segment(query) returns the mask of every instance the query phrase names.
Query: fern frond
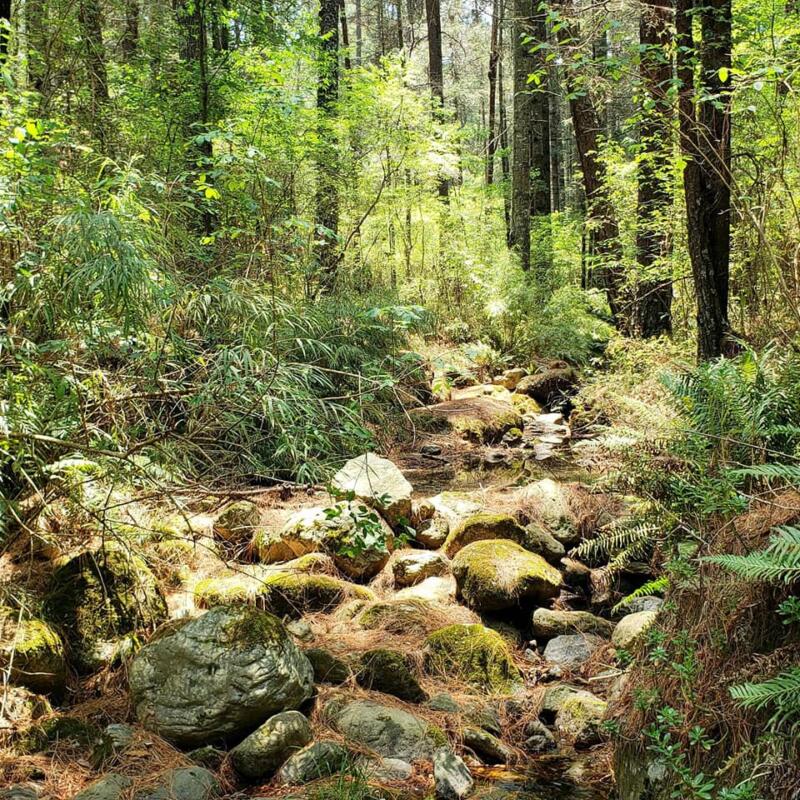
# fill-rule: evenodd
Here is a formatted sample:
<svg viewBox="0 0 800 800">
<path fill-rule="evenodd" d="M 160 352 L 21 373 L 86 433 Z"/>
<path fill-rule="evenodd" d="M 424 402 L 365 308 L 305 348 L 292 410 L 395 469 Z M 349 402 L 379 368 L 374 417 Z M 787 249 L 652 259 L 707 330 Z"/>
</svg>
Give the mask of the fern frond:
<svg viewBox="0 0 800 800">
<path fill-rule="evenodd" d="M 593 539 L 585 541 L 571 551 L 571 555 L 576 558 L 607 556 L 617 553 L 639 545 L 645 542 L 649 543 L 657 532 L 657 528 L 653 524 L 641 523 L 640 524 L 623 526 L 618 524 L 611 525 Z"/>
<path fill-rule="evenodd" d="M 773 537 L 769 546 L 764 550 L 740 556 L 727 554 L 705 557 L 705 561 L 718 565 L 748 580 L 757 581 L 790 583 L 800 578 L 800 528 L 788 527 L 775 528 L 779 535 Z"/>
<path fill-rule="evenodd" d="M 637 599 L 657 593 L 662 594 L 666 591 L 670 584 L 668 576 L 661 576 L 653 580 L 647 582 L 620 600 L 612 609 L 612 613 L 616 613 L 625 608 Z"/>
<path fill-rule="evenodd" d="M 800 484 L 800 465 L 792 465 L 781 463 L 771 463 L 755 465 L 730 471 L 729 474 L 735 478 L 742 478 L 749 477 L 760 478 L 770 480 L 779 480 L 794 484 Z"/>
<path fill-rule="evenodd" d="M 770 679 L 757 683 L 745 683 L 731 687 L 730 692 L 731 696 L 744 707 L 756 710 L 761 710 L 773 708 L 775 712 L 770 721 L 771 724 L 780 724 L 790 718 L 800 716 L 800 667 L 794 667 Z"/>
</svg>

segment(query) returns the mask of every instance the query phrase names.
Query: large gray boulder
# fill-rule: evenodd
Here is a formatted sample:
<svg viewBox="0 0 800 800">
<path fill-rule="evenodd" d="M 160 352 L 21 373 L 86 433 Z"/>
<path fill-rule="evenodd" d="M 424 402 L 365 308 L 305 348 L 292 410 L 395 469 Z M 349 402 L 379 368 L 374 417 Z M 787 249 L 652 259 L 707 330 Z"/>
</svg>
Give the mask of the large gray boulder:
<svg viewBox="0 0 800 800">
<path fill-rule="evenodd" d="M 133 800 L 210 800 L 220 795 L 221 787 L 214 773 L 200 766 L 170 769 L 159 779 L 155 787 L 136 792 Z"/>
<path fill-rule="evenodd" d="M 564 669 L 576 669 L 583 665 L 603 641 L 590 635 L 572 634 L 566 634 L 554 637 L 548 643 L 544 651 L 544 657 L 547 661 Z"/>
<path fill-rule="evenodd" d="M 269 717 L 279 712 L 296 708 L 312 695 L 313 669 L 278 619 L 270 614 L 245 606 L 219 606 L 157 637 L 137 654 L 130 668 L 130 689 L 137 716 L 145 727 L 181 746 L 196 746 L 212 740 L 248 733 Z"/>
<path fill-rule="evenodd" d="M 278 771 L 278 782 L 285 785 L 303 785 L 339 772 L 349 763 L 350 755 L 347 749 L 337 742 L 329 740 L 322 740 L 313 743 L 290 756 Z"/>
<path fill-rule="evenodd" d="M 253 780 L 265 778 L 273 774 L 292 755 L 310 743 L 312 736 L 310 724 L 306 717 L 297 711 L 286 711 L 273 716 L 232 750 L 230 754 L 232 763 L 237 773 L 245 778 Z"/>
<path fill-rule="evenodd" d="M 127 789 L 132 785 L 132 781 L 129 777 L 115 773 L 108 773 L 107 775 L 91 784 L 80 792 L 73 796 L 73 800 L 119 800 Z"/>
<path fill-rule="evenodd" d="M 532 616 L 532 629 L 534 636 L 538 638 L 547 639 L 562 635 L 578 633 L 590 633 L 609 638 L 615 626 L 609 621 L 585 611 L 565 611 L 540 608 L 535 610 Z"/>
<path fill-rule="evenodd" d="M 444 735 L 440 730 L 423 719 L 401 709 L 364 700 L 355 700 L 342 705 L 335 700 L 326 707 L 326 713 L 338 731 L 349 740 L 358 743 L 384 757 L 397 758 L 410 762 L 419 759 L 430 759 L 437 747 L 444 742 Z"/>
<path fill-rule="evenodd" d="M 461 758 L 454 753 L 447 746 L 437 750 L 433 758 L 435 793 L 436 800 L 461 800 L 469 794 L 474 784 L 471 774 Z"/>
<path fill-rule="evenodd" d="M 412 504 L 411 499 L 413 488 L 394 463 L 373 453 L 367 453 L 347 462 L 343 468 L 333 477 L 332 484 L 334 489 L 345 495 L 350 495 L 378 510 L 390 523 L 393 527 L 410 524 Z"/>
</svg>

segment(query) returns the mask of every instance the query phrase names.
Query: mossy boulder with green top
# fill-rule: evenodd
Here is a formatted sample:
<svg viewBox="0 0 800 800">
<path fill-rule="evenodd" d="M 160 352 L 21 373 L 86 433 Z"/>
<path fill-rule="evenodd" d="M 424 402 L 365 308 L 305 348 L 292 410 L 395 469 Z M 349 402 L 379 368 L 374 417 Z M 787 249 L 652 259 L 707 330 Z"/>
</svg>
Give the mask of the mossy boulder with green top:
<svg viewBox="0 0 800 800">
<path fill-rule="evenodd" d="M 44 607 L 44 617 L 61 631 L 67 639 L 71 661 L 80 672 L 93 672 L 111 662 L 119 649 L 120 643 L 127 635 L 154 628 L 167 618 L 167 605 L 155 578 L 143 558 L 113 543 L 97 550 L 83 552 L 54 571 Z"/>
<path fill-rule="evenodd" d="M 414 670 L 412 659 L 407 655 L 398 651 L 384 648 L 376 648 L 362 654 L 358 671 L 356 675 L 357 681 L 363 688 L 390 694 L 411 703 L 420 703 L 427 699 L 427 694 L 420 685 Z"/>
<path fill-rule="evenodd" d="M 431 675 L 449 676 L 481 689 L 495 693 L 508 693 L 521 681 L 520 673 L 514 662 L 508 645 L 500 634 L 479 624 L 453 624 L 434 632 L 426 640 L 424 661 L 426 671 Z"/>
<path fill-rule="evenodd" d="M 560 594 L 561 573 L 541 557 L 508 540 L 485 540 L 468 545 L 458 552 L 452 563 L 452 570 L 457 582 L 458 595 L 469 607 L 479 611 L 494 611 L 507 609 L 529 603 L 534 604 L 544 603 Z"/>
<path fill-rule="evenodd" d="M 0 608 L 0 671 L 7 674 L 11 683 L 26 687 L 36 692 L 48 693 L 61 691 L 64 686 L 67 670 L 64 646 L 60 636 L 50 625 L 42 620 L 22 617 L 18 610 L 10 608 Z"/>
<path fill-rule="evenodd" d="M 585 611 L 568 611 L 540 608 L 535 610 L 532 616 L 532 630 L 535 637 L 543 639 L 549 639 L 561 635 L 579 633 L 588 633 L 610 638 L 615 626 L 607 620 Z"/>
<path fill-rule="evenodd" d="M 450 557 L 455 556 L 462 548 L 477 541 L 490 540 L 508 540 L 521 544 L 525 541 L 526 531 L 512 516 L 505 514 L 479 513 L 467 518 L 452 528 L 443 546 L 445 553 Z"/>
<path fill-rule="evenodd" d="M 215 537 L 232 544 L 250 542 L 260 522 L 261 514 L 255 503 L 245 500 L 241 500 L 230 504 L 223 510 L 214 522 L 213 529 Z"/>
</svg>

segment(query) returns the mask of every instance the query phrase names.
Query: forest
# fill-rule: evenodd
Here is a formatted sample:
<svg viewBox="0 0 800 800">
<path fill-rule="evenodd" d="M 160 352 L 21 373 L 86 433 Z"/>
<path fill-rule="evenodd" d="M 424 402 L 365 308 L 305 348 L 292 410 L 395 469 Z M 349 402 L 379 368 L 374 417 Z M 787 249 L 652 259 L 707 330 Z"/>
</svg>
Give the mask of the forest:
<svg viewBox="0 0 800 800">
<path fill-rule="evenodd" d="M 0 800 L 795 800 L 800 788 L 800 2 L 784 0 L 0 0 Z"/>
</svg>

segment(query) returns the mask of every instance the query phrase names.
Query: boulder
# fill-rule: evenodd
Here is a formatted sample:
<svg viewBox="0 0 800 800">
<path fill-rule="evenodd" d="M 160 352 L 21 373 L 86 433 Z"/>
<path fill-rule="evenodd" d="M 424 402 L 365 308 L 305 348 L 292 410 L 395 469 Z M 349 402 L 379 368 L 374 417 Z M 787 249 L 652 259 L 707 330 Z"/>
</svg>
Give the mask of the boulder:
<svg viewBox="0 0 800 800">
<path fill-rule="evenodd" d="M 509 764 L 513 759 L 513 751 L 508 747 L 496 736 L 483 729 L 472 727 L 466 727 L 461 734 L 464 746 L 468 748 L 486 764 Z"/>
<path fill-rule="evenodd" d="M 539 711 L 540 716 L 547 721 L 553 722 L 564 701 L 574 693 L 581 691 L 578 687 L 563 683 L 559 683 L 548 686 L 542 698 Z"/>
<path fill-rule="evenodd" d="M 304 651 L 304 653 L 312 665 L 315 683 L 343 684 L 351 677 L 352 672 L 347 662 L 323 648 L 312 648 Z"/>
<path fill-rule="evenodd" d="M 297 711 L 286 711 L 272 717 L 230 751 L 231 763 L 238 774 L 249 780 L 263 779 L 272 775 L 288 758 L 311 742 L 312 734 L 310 725 L 305 716 Z"/>
<path fill-rule="evenodd" d="M 391 599 L 371 604 L 361 611 L 357 617 L 358 624 L 368 630 L 384 630 L 391 633 L 400 634 L 417 633 L 435 630 L 441 626 L 443 617 L 447 616 L 458 621 L 474 621 L 474 615 L 462 606 L 441 607 L 432 602 L 414 597 L 408 598 L 397 596 L 409 590 L 403 590 Z M 441 579 L 428 579 L 432 581 Z"/>
<path fill-rule="evenodd" d="M 437 747 L 445 743 L 443 732 L 423 719 L 394 706 L 385 706 L 368 700 L 355 700 L 342 704 L 335 699 L 325 707 L 325 714 L 338 731 L 348 739 L 365 747 L 384 757 L 397 758 L 410 762 L 420 759 L 430 759 Z"/>
<path fill-rule="evenodd" d="M 555 481 L 549 478 L 545 478 L 527 486 L 522 493 L 522 505 L 527 515 L 534 521 L 545 527 L 562 545 L 569 547 L 579 543 L 579 534 L 576 518 L 570 506 L 570 491 L 569 486 Z"/>
<path fill-rule="evenodd" d="M 394 583 L 397 588 L 402 588 L 412 586 L 430 577 L 436 577 L 448 574 L 449 570 L 449 560 L 442 554 L 435 552 L 416 550 L 408 550 L 395 553 L 391 565 L 394 578 Z"/>
<path fill-rule="evenodd" d="M 171 769 L 160 777 L 155 787 L 138 791 L 134 796 L 134 800 L 210 800 L 220 795 L 221 787 L 214 773 L 200 766 L 193 766 Z"/>
<path fill-rule="evenodd" d="M 0 607 L 0 672 L 7 676 L 11 683 L 24 686 L 36 692 L 60 692 L 64 687 L 67 669 L 63 642 L 57 632 L 45 621 L 33 618 L 24 618 L 17 609 Z"/>
<path fill-rule="evenodd" d="M 427 695 L 420 685 L 415 673 L 412 660 L 406 655 L 395 650 L 380 648 L 365 652 L 360 658 L 360 668 L 356 676 L 357 681 L 363 688 L 390 694 L 411 703 L 420 703 L 427 699 Z"/>
<path fill-rule="evenodd" d="M 450 530 L 450 523 L 444 515 L 437 513 L 429 519 L 421 521 L 416 528 L 415 541 L 423 546 L 432 550 L 436 550 L 442 546 L 448 535 Z"/>
<path fill-rule="evenodd" d="M 352 497 L 378 510 L 394 527 L 410 525 L 412 487 L 395 464 L 372 453 L 368 453 L 348 461 L 332 480 L 332 488 L 348 498 Z"/>
<path fill-rule="evenodd" d="M 521 545 L 525 540 L 526 532 L 512 516 L 505 514 L 478 513 L 467 518 L 452 528 L 443 546 L 445 553 L 452 558 L 464 547 L 475 542 L 486 540 L 509 540 Z"/>
<path fill-rule="evenodd" d="M 549 729 L 540 720 L 529 720 L 523 729 L 524 741 L 522 746 L 525 751 L 531 754 L 540 754 L 555 749 L 556 745 L 555 739 Z"/>
<path fill-rule="evenodd" d="M 587 691 L 577 691 L 564 698 L 556 715 L 555 728 L 561 739 L 577 747 L 587 747 L 602 741 L 602 723 L 608 703 Z"/>
<path fill-rule="evenodd" d="M 30 727 L 32 723 L 41 718 L 52 714 L 53 710 L 51 705 L 47 698 L 36 694 L 23 687 L 10 685 L 3 690 L 3 700 L 0 706 L 0 733 L 7 731 L 18 731 Z"/>
<path fill-rule="evenodd" d="M 527 603 L 543 603 L 559 594 L 561 582 L 561 573 L 541 557 L 508 540 L 487 540 L 469 544 L 457 553 L 452 563 L 452 570 L 457 582 L 459 596 L 467 606 L 479 611 L 494 611 L 512 608 Z"/>
<path fill-rule="evenodd" d="M 452 574 L 440 577 L 430 577 L 415 585 L 401 589 L 394 594 L 394 599 L 399 601 L 406 600 L 418 600 L 423 602 L 445 606 L 455 602 L 457 590 L 457 584 Z"/>
<path fill-rule="evenodd" d="M 241 500 L 230 504 L 226 507 L 213 523 L 213 532 L 215 537 L 230 544 L 241 545 L 249 543 L 253 537 L 260 522 L 261 514 L 255 503 L 245 500 Z"/>
<path fill-rule="evenodd" d="M 549 662 L 563 669 L 576 669 L 583 665 L 591 656 L 598 646 L 602 645 L 602 640 L 589 635 L 577 634 L 566 634 L 556 636 L 549 641 L 544 651 L 544 658 Z"/>
<path fill-rule="evenodd" d="M 624 607 L 626 614 L 631 614 L 644 611 L 658 611 L 664 606 L 664 599 L 654 596 L 642 596 L 626 602 Z"/>
<path fill-rule="evenodd" d="M 511 402 L 481 394 L 476 396 L 454 399 L 436 405 L 412 410 L 411 415 L 426 427 L 432 428 L 441 427 L 448 428 L 468 441 L 481 444 L 498 442 L 509 429 L 523 427 L 522 416 Z"/>
<path fill-rule="evenodd" d="M 133 783 L 132 779 L 127 776 L 114 773 L 109 773 L 102 778 L 91 784 L 80 792 L 73 796 L 72 800 L 120 800 Z"/>
<path fill-rule="evenodd" d="M 433 758 L 434 784 L 435 796 L 436 800 L 461 800 L 469 794 L 474 786 L 474 782 L 469 770 L 461 758 L 454 753 L 449 747 L 442 747 L 435 752 Z"/>
<path fill-rule="evenodd" d="M 434 507 L 435 511 L 447 521 L 450 527 L 455 527 L 464 520 L 480 511 L 482 507 L 472 499 L 472 495 L 462 492 L 445 491 L 433 497 L 430 501 Z"/>
<path fill-rule="evenodd" d="M 577 633 L 589 633 L 604 637 L 610 637 L 614 628 L 613 624 L 602 618 L 585 611 L 565 611 L 540 608 L 535 610 L 532 616 L 532 631 L 535 638 L 548 639 L 561 635 Z"/>
<path fill-rule="evenodd" d="M 329 740 L 320 740 L 309 745 L 291 755 L 280 768 L 277 775 L 278 783 L 285 785 L 304 785 L 320 779 L 336 774 L 346 767 L 350 760 L 350 755 L 347 749 L 337 742 Z"/>
<path fill-rule="evenodd" d="M 532 524 L 525 527 L 525 536 L 522 545 L 528 550 L 541 556 L 551 564 L 558 565 L 565 556 L 566 552 L 564 545 L 560 542 L 551 534 L 538 525 Z"/>
<path fill-rule="evenodd" d="M 367 778 L 371 782 L 396 782 L 405 781 L 411 778 L 414 770 L 411 764 L 401 759 L 393 758 L 375 758 L 364 761 L 361 765 Z"/>
<path fill-rule="evenodd" d="M 567 365 L 562 367 L 551 368 L 523 378 L 517 383 L 516 392 L 527 395 L 543 405 L 548 405 L 565 396 L 574 393 L 578 382 L 578 377 L 576 371 Z"/>
<path fill-rule="evenodd" d="M 156 626 L 167 618 L 167 607 L 155 577 L 142 558 L 111 543 L 103 548 L 79 554 L 57 569 L 53 574 L 44 606 L 44 618 L 62 631 L 68 641 L 71 660 L 80 672 L 92 672 L 110 663 L 119 652 L 120 642 L 127 635 Z"/>
<path fill-rule="evenodd" d="M 658 610 L 645 610 L 626 615 L 619 621 L 614 629 L 612 637 L 612 643 L 616 649 L 629 649 L 636 641 L 655 621 L 658 615 Z"/>
<path fill-rule="evenodd" d="M 454 624 L 436 631 L 426 639 L 425 670 L 434 675 L 451 676 L 483 690 L 498 693 L 511 691 L 520 680 L 520 674 L 514 662 L 507 644 L 500 634 L 479 624 Z"/>
<path fill-rule="evenodd" d="M 220 606 L 164 632 L 141 650 L 133 660 L 129 674 L 132 699 L 138 717 L 145 727 L 178 745 L 195 746 L 216 739 L 247 734 L 272 714 L 296 708 L 312 695 L 314 670 L 277 618 L 268 613 L 244 606 Z"/>
<path fill-rule="evenodd" d="M 333 557 L 336 568 L 352 579 L 369 579 L 378 573 L 385 565 L 393 548 L 393 535 L 390 527 L 377 512 L 361 502 L 347 502 L 337 502 L 333 506 L 302 509 L 291 516 L 279 532 L 260 531 L 253 540 L 253 547 L 260 560 L 265 563 L 283 562 L 314 552 L 323 552 Z"/>
</svg>

